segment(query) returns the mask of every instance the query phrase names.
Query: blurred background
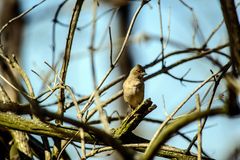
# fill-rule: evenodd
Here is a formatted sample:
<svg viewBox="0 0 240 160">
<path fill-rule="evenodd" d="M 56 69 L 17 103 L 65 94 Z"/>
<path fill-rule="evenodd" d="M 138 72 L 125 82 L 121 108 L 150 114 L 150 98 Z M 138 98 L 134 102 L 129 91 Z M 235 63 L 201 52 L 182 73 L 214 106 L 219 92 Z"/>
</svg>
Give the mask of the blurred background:
<svg viewBox="0 0 240 160">
<path fill-rule="evenodd" d="M 104 84 L 108 84 L 123 74 L 127 75 L 131 68 L 137 64 L 145 66 L 149 64 L 162 55 L 162 49 L 161 37 L 163 37 L 164 51 L 166 55 L 175 51 L 187 48 L 201 47 L 216 28 L 219 28 L 207 44 L 208 49 L 227 43 L 227 34 L 225 24 L 221 25 L 223 18 L 220 4 L 218 0 L 175 0 L 169 1 L 165 0 L 161 0 L 160 10 L 157 0 L 152 0 L 142 9 L 136 20 L 128 43 L 125 51 L 119 62 Z M 99 0 L 97 7 L 92 0 L 86 0 L 83 4 L 78 23 L 78 29 L 75 34 L 67 76 L 66 84 L 72 88 L 75 94 L 79 97 L 91 94 L 94 88 L 94 80 L 91 65 L 94 58 L 96 83 L 98 85 L 110 67 L 109 27 L 111 27 L 112 38 L 113 42 L 113 59 L 115 59 L 120 48 L 131 20 L 141 2 L 140 0 L 126 1 Z M 51 65 L 58 73 L 61 68 L 62 58 L 64 53 L 69 24 L 75 1 L 68 0 L 61 9 L 58 16 L 55 31 L 55 38 L 53 41 L 53 21 L 59 6 L 63 1 L 55 1 L 47 0 L 23 17 L 21 27 L 17 29 L 22 35 L 20 42 L 19 47 L 10 52 L 14 54 L 20 53 L 19 58 L 20 63 L 24 68 L 34 86 L 36 96 L 40 94 L 49 87 L 45 84 L 51 86 L 55 77 L 53 72 L 47 64 Z M 156 109 L 146 117 L 159 120 L 163 120 L 201 83 L 195 83 L 204 80 L 212 75 L 211 70 L 216 73 L 220 68 L 205 58 L 202 58 L 185 63 L 169 71 L 174 77 L 184 78 L 195 82 L 180 81 L 167 74 L 161 74 L 145 81 L 145 98 L 151 98 L 153 102 L 157 105 Z M 225 116 L 210 118 L 209 119 L 203 132 L 203 150 L 211 157 L 215 159 L 222 160 L 226 159 L 240 147 L 240 141 L 239 137 L 240 131 L 239 122 L 240 118 L 229 118 Z M 133 132 L 138 135 L 150 140 L 160 125 L 156 123 L 142 122 L 138 128 Z M 121 115 L 126 115 L 128 111 L 128 107 L 123 101 L 122 96 L 105 108 L 108 116 L 112 115 L 117 116 L 116 111 Z M 221 81 L 214 100 L 213 106 L 217 106 L 222 105 L 221 96 L 224 96 L 226 90 L 224 81 Z M 184 149 L 188 147 L 189 142 L 183 139 L 179 136 L 174 136 L 167 144 Z M 19 6 L 19 12 L 25 12 L 39 1 L 30 1 L 18 0 Z M 195 108 L 195 97 L 193 96 L 184 106 L 177 115 L 181 115 Z M 197 123 L 194 123 L 180 130 L 189 137 L 193 137 L 197 131 Z M 101 96 L 101 100 L 105 100 L 121 89 L 123 83 L 119 83 Z M 188 57 L 190 53 L 173 56 L 164 61 L 164 65 L 168 66 L 181 59 Z M 145 69 L 149 75 L 161 69 L 163 64 L 159 63 Z M 227 58 L 214 55 L 218 62 L 223 65 L 227 63 Z M 212 84 L 208 84 L 199 91 L 200 97 L 203 97 L 207 89 Z M 54 102 L 58 93 L 57 94 L 52 96 L 43 103 L 48 104 Z M 71 146 L 66 149 L 71 152 L 72 160 L 78 157 Z M 66 113 L 66 116 L 76 117 L 76 112 L 74 108 Z M 209 99 L 209 97 L 202 103 L 202 107 L 206 107 Z M 47 108 L 52 111 L 56 111 L 57 107 L 54 105 Z M 93 60 L 91 57 L 91 47 L 94 47 Z M 119 124 L 117 123 L 111 123 L 111 127 L 115 127 Z M 7 6 L 0 5 L 0 11 Z M 94 27 L 94 15 L 97 20 Z M 92 36 L 93 29 L 95 33 L 94 39 Z M 43 80 L 37 74 L 43 77 L 48 77 Z M 240 0 L 235 0 L 236 4 L 240 3 Z M 115 159 L 111 155 L 108 159 Z M 98 114 L 93 118 L 98 119 Z M 196 148 L 191 150 L 196 153 Z M 18 32 L 13 34 L 17 36 Z M 237 9 L 239 14 L 239 6 Z"/>
</svg>

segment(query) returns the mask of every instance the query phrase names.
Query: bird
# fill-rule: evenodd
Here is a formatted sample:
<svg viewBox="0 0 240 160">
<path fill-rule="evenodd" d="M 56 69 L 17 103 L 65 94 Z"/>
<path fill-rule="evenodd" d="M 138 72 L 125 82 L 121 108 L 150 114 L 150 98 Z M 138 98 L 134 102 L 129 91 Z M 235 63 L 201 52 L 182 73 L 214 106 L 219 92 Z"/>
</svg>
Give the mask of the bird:
<svg viewBox="0 0 240 160">
<path fill-rule="evenodd" d="M 143 79 L 146 74 L 145 70 L 141 65 L 137 64 L 134 68 L 132 68 L 128 76 L 124 82 L 123 85 L 123 97 L 125 102 L 128 103 L 128 104 L 132 110 L 136 108 L 137 106 L 141 104 L 144 98 L 144 79 Z"/>
</svg>

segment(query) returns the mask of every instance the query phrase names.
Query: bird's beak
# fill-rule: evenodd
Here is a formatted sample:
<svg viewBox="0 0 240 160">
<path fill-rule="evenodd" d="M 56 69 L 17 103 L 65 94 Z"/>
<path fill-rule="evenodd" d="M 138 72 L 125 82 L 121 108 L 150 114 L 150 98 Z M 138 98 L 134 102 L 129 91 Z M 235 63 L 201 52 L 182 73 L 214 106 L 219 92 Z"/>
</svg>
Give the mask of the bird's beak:
<svg viewBox="0 0 240 160">
<path fill-rule="evenodd" d="M 140 73 L 143 75 L 141 76 L 144 76 L 148 74 L 145 72 Z"/>
</svg>

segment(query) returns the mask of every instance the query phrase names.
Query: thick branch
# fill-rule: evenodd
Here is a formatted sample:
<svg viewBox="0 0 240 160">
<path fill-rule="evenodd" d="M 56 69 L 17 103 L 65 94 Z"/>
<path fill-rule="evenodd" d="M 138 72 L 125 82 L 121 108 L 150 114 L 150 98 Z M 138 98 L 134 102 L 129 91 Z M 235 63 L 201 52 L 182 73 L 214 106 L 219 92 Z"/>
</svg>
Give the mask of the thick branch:
<svg viewBox="0 0 240 160">
<path fill-rule="evenodd" d="M 148 160 L 152 159 L 157 152 L 160 146 L 164 144 L 170 137 L 171 135 L 175 133 L 180 129 L 185 126 L 198 119 L 203 118 L 207 116 L 212 116 L 216 115 L 227 114 L 227 110 L 224 108 L 218 108 L 216 109 L 208 110 L 201 112 L 194 112 L 187 115 L 173 122 L 167 126 L 166 126 L 164 130 L 162 130 L 161 134 L 157 136 L 154 142 L 149 146 L 148 147 L 144 154 L 143 158 L 144 160 Z"/>
<path fill-rule="evenodd" d="M 221 6 L 225 22 L 228 32 L 229 39 L 230 43 L 230 52 L 233 65 L 233 73 L 236 78 L 240 73 L 240 26 L 238 18 L 238 16 L 234 2 L 234 0 L 221 0 Z"/>
<path fill-rule="evenodd" d="M 17 115 L 7 112 L 0 112 L 0 126 L 9 128 L 23 131 L 28 132 L 34 134 L 41 135 L 45 135 L 51 137 L 56 137 L 62 139 L 69 139 L 73 137 L 73 140 L 76 141 L 80 141 L 80 135 L 76 133 L 79 131 L 76 129 L 65 128 L 63 127 L 57 126 L 50 124 L 44 123 L 40 121 L 36 120 L 27 119 Z M 91 142 L 96 141 L 92 138 L 91 138 L 87 133 L 86 136 L 86 141 Z"/>
<path fill-rule="evenodd" d="M 152 105 L 152 101 L 149 99 L 146 100 L 128 115 L 125 118 L 122 122 L 120 126 L 114 132 L 114 136 L 115 138 L 119 138 L 123 136 L 124 136 L 129 133 L 136 128 L 146 115 L 156 108 L 156 106 L 154 105 Z"/>
</svg>

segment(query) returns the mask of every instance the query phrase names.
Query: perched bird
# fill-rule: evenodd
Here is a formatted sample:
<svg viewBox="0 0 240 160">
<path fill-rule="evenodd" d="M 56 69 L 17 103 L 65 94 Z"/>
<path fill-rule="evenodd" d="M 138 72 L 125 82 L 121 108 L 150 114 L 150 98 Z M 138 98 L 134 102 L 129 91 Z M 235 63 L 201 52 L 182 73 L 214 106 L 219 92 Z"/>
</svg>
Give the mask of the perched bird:
<svg viewBox="0 0 240 160">
<path fill-rule="evenodd" d="M 127 102 L 132 109 L 136 108 L 142 102 L 144 98 L 144 83 L 143 79 L 144 75 L 146 75 L 144 68 L 140 65 L 138 64 L 131 70 L 126 80 L 124 81 L 123 86 L 123 95 L 125 102 Z"/>
</svg>

